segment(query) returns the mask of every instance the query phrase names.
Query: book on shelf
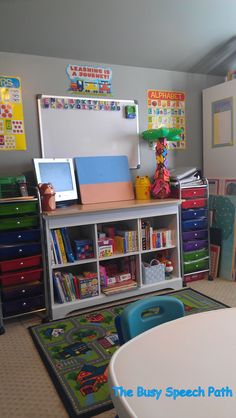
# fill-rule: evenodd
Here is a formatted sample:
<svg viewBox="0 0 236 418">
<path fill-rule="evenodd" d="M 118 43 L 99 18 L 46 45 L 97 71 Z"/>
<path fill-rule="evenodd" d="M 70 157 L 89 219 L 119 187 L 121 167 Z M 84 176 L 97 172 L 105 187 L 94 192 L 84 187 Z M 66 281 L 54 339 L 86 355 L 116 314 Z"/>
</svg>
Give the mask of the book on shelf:
<svg viewBox="0 0 236 418">
<path fill-rule="evenodd" d="M 66 227 L 61 227 L 63 228 L 60 228 L 64 245 L 67 258 L 68 262 L 73 262 L 75 261 L 75 257 L 73 252 L 70 240 Z"/>
<path fill-rule="evenodd" d="M 64 292 L 59 278 L 57 274 L 53 274 L 53 279 L 54 295 L 55 301 L 59 303 L 63 303 L 67 301 L 66 300 Z"/>
<path fill-rule="evenodd" d="M 127 291 L 133 289 L 137 287 L 137 282 L 133 281 L 135 280 L 130 279 L 130 280 L 123 282 L 112 284 L 106 287 L 102 287 L 102 292 L 106 295 L 108 295 L 118 293 L 123 291 Z"/>
<path fill-rule="evenodd" d="M 61 255 L 59 247 L 59 243 L 56 235 L 55 230 L 52 229 L 51 231 L 51 235 L 53 243 L 53 247 L 55 252 L 55 259 L 57 263 L 57 264 L 61 264 L 62 258 L 61 260 Z"/>
<path fill-rule="evenodd" d="M 55 232 L 58 243 L 60 253 L 61 257 L 61 262 L 63 263 L 67 263 L 67 259 L 64 245 L 62 237 L 62 234 L 60 229 L 55 229 Z"/>
</svg>

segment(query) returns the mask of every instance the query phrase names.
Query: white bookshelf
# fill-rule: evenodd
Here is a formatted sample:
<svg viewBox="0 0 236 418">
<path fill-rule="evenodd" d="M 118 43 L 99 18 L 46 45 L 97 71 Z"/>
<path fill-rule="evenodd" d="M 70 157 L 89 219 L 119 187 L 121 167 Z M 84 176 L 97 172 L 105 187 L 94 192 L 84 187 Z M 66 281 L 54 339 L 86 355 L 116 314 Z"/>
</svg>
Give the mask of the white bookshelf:
<svg viewBox="0 0 236 418">
<path fill-rule="evenodd" d="M 45 276 L 47 280 L 48 304 L 48 317 L 53 320 L 62 318 L 76 310 L 98 306 L 102 304 L 116 301 L 157 291 L 165 289 L 179 290 L 182 286 L 180 263 L 179 220 L 179 206 L 182 201 L 175 199 L 165 199 L 163 200 L 134 201 L 110 202 L 105 204 L 81 205 L 75 205 L 70 207 L 57 209 L 51 212 L 46 212 L 42 214 L 45 236 L 45 251 L 46 255 Z M 97 273 L 99 288 L 99 295 L 83 299 L 78 299 L 72 302 L 58 303 L 54 300 L 53 281 L 53 272 L 57 270 L 76 273 L 81 273 L 84 269 L 92 271 Z M 137 287 L 128 291 L 107 295 L 102 293 L 100 284 L 99 263 L 109 260 L 117 260 L 130 256 L 135 257 Z M 82 260 L 77 260 L 73 263 L 53 264 L 51 245 L 51 230 L 60 228 L 66 227 L 69 232 L 72 241 L 76 239 L 89 238 L 93 241 L 94 257 Z M 98 231 L 105 224 L 125 226 L 137 231 L 138 241 L 138 250 L 125 253 L 114 253 L 108 257 L 99 258 L 98 253 Z M 142 283 L 142 271 L 141 267 L 142 261 L 147 261 L 156 256 L 163 249 L 168 250 L 174 267 L 172 278 L 149 285 Z M 141 228 L 141 220 L 145 220 L 156 228 L 168 228 L 174 231 L 174 244 L 164 248 L 142 249 Z"/>
</svg>

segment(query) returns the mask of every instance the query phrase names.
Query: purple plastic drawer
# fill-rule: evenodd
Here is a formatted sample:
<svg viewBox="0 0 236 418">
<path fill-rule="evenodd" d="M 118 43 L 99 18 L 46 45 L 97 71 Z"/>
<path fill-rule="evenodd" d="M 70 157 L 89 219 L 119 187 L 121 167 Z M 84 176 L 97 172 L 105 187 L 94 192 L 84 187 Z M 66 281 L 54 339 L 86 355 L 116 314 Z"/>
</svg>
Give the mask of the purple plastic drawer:
<svg viewBox="0 0 236 418">
<path fill-rule="evenodd" d="M 182 236 L 183 241 L 187 241 L 198 240 L 207 239 L 208 237 L 208 231 L 206 230 L 197 230 L 195 231 L 184 232 L 183 231 Z"/>
<path fill-rule="evenodd" d="M 208 247 L 208 241 L 206 240 L 194 240 L 196 241 L 183 242 L 183 251 L 192 251 Z"/>
</svg>

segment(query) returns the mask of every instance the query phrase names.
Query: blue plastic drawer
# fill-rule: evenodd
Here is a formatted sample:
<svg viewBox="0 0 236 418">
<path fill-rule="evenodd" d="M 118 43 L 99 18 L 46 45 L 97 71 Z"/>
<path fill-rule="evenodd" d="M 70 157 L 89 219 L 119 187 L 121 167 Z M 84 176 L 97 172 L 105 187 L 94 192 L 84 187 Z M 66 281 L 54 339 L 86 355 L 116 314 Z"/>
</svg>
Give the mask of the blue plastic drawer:
<svg viewBox="0 0 236 418">
<path fill-rule="evenodd" d="M 30 230 L 23 230 L 0 233 L 0 244 L 11 244 L 23 242 L 33 241 L 35 242 L 40 241 L 41 234 L 40 233 L 40 229 L 34 229 Z"/>
<path fill-rule="evenodd" d="M 203 229 L 207 228 L 207 223 L 208 225 L 207 218 L 201 218 L 199 219 L 198 219 L 182 221 L 182 230 L 185 231 L 201 229 Z"/>
<path fill-rule="evenodd" d="M 43 292 L 43 284 L 39 282 L 33 282 L 35 283 L 25 284 L 23 285 L 9 286 L 2 289 L 2 301 L 13 300 L 25 298 L 30 297 L 44 293 Z"/>
<path fill-rule="evenodd" d="M 185 241 L 200 240 L 204 239 L 208 239 L 208 230 L 194 230 L 196 231 L 183 232 L 182 235 L 182 240 Z"/>
<path fill-rule="evenodd" d="M 43 295 L 37 295 L 37 296 L 10 301 L 3 302 L 2 304 L 3 316 L 9 316 L 19 314 L 21 314 L 25 312 L 29 312 L 34 310 L 44 308 L 45 304 Z"/>
<path fill-rule="evenodd" d="M 34 255 L 41 253 L 41 244 L 39 243 L 24 243 L 15 245 L 0 246 L 0 261 L 15 259 Z"/>
<path fill-rule="evenodd" d="M 208 247 L 208 241 L 206 240 L 195 240 L 193 241 L 183 242 L 183 251 L 191 251 L 203 249 Z"/>
<path fill-rule="evenodd" d="M 187 220 L 199 218 L 203 217 L 207 217 L 207 209 L 203 208 L 201 208 L 194 210 L 195 209 L 183 210 L 182 213 L 182 220 Z"/>
</svg>

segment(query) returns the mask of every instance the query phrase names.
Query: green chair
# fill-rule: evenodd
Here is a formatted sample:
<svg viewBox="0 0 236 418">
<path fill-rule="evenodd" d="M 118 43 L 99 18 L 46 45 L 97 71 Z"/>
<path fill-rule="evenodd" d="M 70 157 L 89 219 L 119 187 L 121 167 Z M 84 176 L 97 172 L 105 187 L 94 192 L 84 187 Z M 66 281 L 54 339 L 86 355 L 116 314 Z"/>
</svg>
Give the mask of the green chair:
<svg viewBox="0 0 236 418">
<path fill-rule="evenodd" d="M 142 299 L 130 304 L 124 308 L 123 312 L 115 318 L 115 324 L 119 339 L 121 345 L 145 331 L 160 324 L 174 320 L 184 316 L 184 306 L 181 301 L 174 297 L 164 295 L 162 296 L 155 296 Z"/>
</svg>

